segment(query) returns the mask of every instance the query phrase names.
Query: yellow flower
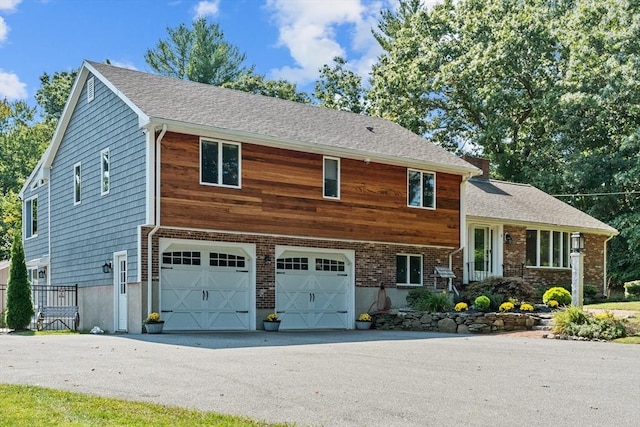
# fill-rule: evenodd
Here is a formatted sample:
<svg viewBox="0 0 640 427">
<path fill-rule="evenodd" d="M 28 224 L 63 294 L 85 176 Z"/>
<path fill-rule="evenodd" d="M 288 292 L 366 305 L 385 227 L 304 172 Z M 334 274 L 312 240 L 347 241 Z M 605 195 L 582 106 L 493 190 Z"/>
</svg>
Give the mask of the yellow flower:
<svg viewBox="0 0 640 427">
<path fill-rule="evenodd" d="M 550 308 L 557 308 L 559 304 L 558 301 L 554 300 L 549 300 L 547 304 Z"/>
<path fill-rule="evenodd" d="M 520 306 L 520 310 L 523 311 L 533 311 L 534 309 L 534 307 L 530 304 L 526 303 L 522 303 Z"/>
<path fill-rule="evenodd" d="M 595 319 L 602 320 L 612 320 L 614 317 L 612 313 L 605 311 L 606 312 L 596 313 L 594 316 Z"/>
<path fill-rule="evenodd" d="M 510 302 L 505 302 L 501 304 L 499 308 L 499 311 L 504 312 L 510 311 L 514 309 L 514 304 Z"/>
<path fill-rule="evenodd" d="M 160 321 L 160 316 L 157 312 L 153 312 L 149 314 L 145 322 L 148 323 L 155 323 Z"/>
<path fill-rule="evenodd" d="M 463 302 L 460 302 L 455 305 L 454 310 L 458 312 L 462 311 L 466 311 L 468 310 L 468 306 L 467 304 Z"/>
<path fill-rule="evenodd" d="M 372 321 L 372 320 L 371 316 L 367 313 L 363 313 L 359 315 L 358 320 L 359 321 L 368 322 Z"/>
<path fill-rule="evenodd" d="M 277 313 L 272 313 L 268 315 L 267 314 L 266 320 L 270 322 L 273 322 L 278 321 L 278 317 Z"/>
</svg>

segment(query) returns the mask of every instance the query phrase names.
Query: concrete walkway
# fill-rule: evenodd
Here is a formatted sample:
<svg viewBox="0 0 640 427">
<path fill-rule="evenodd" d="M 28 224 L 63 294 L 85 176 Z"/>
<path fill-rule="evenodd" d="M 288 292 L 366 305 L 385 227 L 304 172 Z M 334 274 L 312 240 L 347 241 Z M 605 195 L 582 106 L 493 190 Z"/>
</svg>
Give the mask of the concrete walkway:
<svg viewBox="0 0 640 427">
<path fill-rule="evenodd" d="M 241 415 L 271 422 L 290 422 L 302 426 L 511 426 L 515 424 L 579 426 L 637 426 L 640 419 L 640 371 L 637 366 L 640 355 L 640 346 L 605 343 L 564 341 L 527 337 L 450 335 L 414 332 L 389 332 L 372 330 L 367 331 L 129 335 L 62 335 L 30 336 L 0 335 L 0 382 L 38 385 L 77 392 Z"/>
</svg>

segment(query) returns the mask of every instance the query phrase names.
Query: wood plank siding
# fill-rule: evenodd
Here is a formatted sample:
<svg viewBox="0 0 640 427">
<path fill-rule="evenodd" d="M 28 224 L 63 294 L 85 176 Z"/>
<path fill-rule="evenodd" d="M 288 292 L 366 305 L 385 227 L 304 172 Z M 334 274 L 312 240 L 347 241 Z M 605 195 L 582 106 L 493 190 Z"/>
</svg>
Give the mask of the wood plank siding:
<svg viewBox="0 0 640 427">
<path fill-rule="evenodd" d="M 190 135 L 167 133 L 162 141 L 161 168 L 161 224 L 165 226 L 324 238 L 455 247 L 459 247 L 460 207 L 460 176 L 444 173 L 436 173 L 436 210 L 407 207 L 407 169 L 402 167 L 342 158 L 340 168 L 340 200 L 323 199 L 323 155 L 288 150 L 247 143 L 241 144 L 242 189 L 199 185 L 199 137 Z"/>
</svg>

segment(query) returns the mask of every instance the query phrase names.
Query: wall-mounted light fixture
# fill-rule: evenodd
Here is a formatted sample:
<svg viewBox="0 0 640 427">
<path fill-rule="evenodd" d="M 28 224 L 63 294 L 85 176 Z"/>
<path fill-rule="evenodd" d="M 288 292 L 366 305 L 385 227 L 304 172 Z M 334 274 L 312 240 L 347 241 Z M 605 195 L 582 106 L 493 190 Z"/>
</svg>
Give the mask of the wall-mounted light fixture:
<svg viewBox="0 0 640 427">
<path fill-rule="evenodd" d="M 39 269 L 38 274 L 38 278 L 42 279 L 46 278 L 46 271 L 43 267 L 42 269 Z"/>
<path fill-rule="evenodd" d="M 110 273 L 112 270 L 112 262 L 107 260 L 102 267 L 102 271 L 105 273 Z"/>
<path fill-rule="evenodd" d="M 584 252 L 583 251 L 585 247 L 585 241 L 584 234 L 579 232 L 573 232 L 571 235 L 571 252 L 578 253 Z"/>
<path fill-rule="evenodd" d="M 511 244 L 513 240 L 512 236 L 509 233 L 505 233 L 504 235 L 504 239 L 505 243 L 510 244 Z"/>
<path fill-rule="evenodd" d="M 272 262 L 270 255 L 265 255 L 264 258 L 264 263 L 267 265 L 271 264 Z"/>
</svg>

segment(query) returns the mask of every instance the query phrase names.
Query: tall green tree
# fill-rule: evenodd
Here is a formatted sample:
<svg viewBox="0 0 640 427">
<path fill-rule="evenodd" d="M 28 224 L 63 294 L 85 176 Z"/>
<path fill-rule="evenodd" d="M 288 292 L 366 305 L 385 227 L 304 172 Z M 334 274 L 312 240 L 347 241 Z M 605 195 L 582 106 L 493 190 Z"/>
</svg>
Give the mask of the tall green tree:
<svg viewBox="0 0 640 427">
<path fill-rule="evenodd" d="M 193 21 L 192 28 L 188 28 L 184 23 L 175 28 L 167 28 L 168 38 L 159 41 L 155 49 L 149 49 L 145 54 L 145 61 L 156 71 L 162 75 L 214 85 L 221 85 L 227 82 L 235 81 L 243 75 L 252 72 L 253 67 L 247 68 L 242 65 L 246 58 L 245 54 L 240 52 L 238 48 L 224 39 L 224 35 L 217 23 L 209 23 L 204 17 Z"/>
<path fill-rule="evenodd" d="M 34 313 L 30 285 L 22 241 L 20 234 L 14 236 L 11 252 L 11 259 L 8 284 L 7 289 L 7 306 L 5 322 L 9 328 L 17 330 L 25 329 L 29 324 Z"/>
<path fill-rule="evenodd" d="M 320 70 L 319 80 L 315 84 L 314 96 L 319 101 L 319 105 L 328 108 L 352 112 L 360 114 L 366 113 L 366 90 L 363 86 L 361 77 L 354 72 L 346 68 L 347 62 L 343 57 L 335 57 L 333 60 L 335 66 L 331 67 L 325 64 Z"/>
<path fill-rule="evenodd" d="M 222 86 L 228 88 L 256 94 L 289 100 L 301 103 L 309 103 L 312 101 L 306 93 L 297 91 L 296 85 L 284 80 L 269 80 L 260 75 L 254 74 L 243 74 L 236 80 L 223 83 Z"/>
<path fill-rule="evenodd" d="M 40 77 L 41 86 L 36 93 L 35 97 L 38 103 L 43 109 L 43 116 L 45 120 L 58 120 L 63 112 L 65 105 L 77 75 L 77 71 L 65 71 L 61 72 L 56 72 L 51 76 L 47 73 L 42 74 Z"/>
</svg>

